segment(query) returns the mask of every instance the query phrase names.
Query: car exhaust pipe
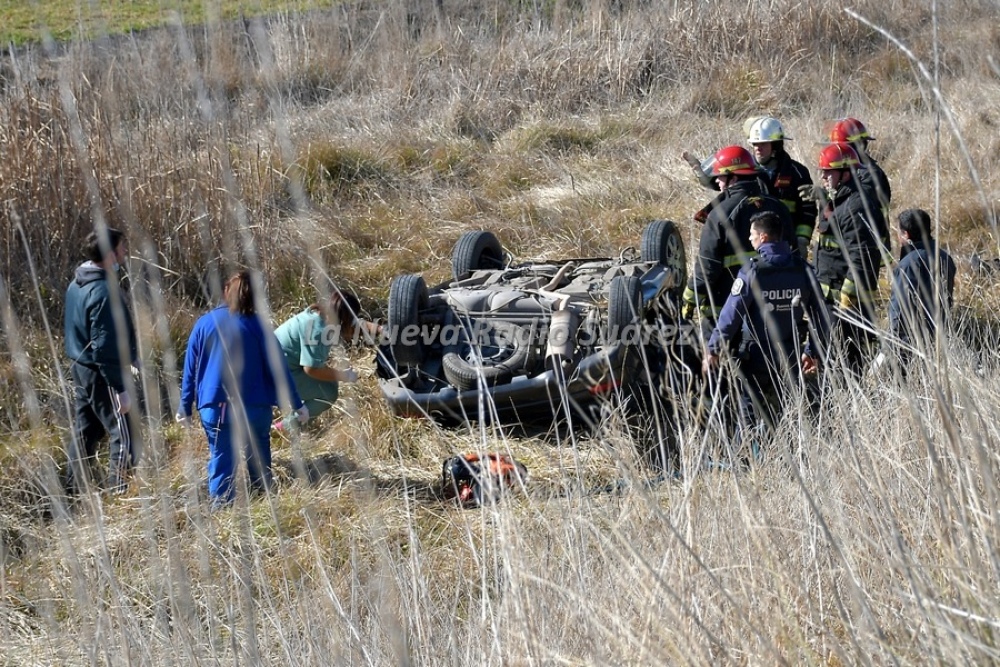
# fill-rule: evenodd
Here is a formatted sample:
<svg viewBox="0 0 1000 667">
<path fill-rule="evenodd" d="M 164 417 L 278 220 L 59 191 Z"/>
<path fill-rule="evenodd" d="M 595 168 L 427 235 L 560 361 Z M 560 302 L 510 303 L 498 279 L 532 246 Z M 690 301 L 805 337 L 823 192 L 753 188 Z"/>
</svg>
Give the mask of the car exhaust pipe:
<svg viewBox="0 0 1000 667">
<path fill-rule="evenodd" d="M 568 361 L 573 359 L 576 340 L 576 335 L 579 324 L 579 319 L 574 311 L 566 310 L 558 310 L 552 313 L 551 322 L 546 343 L 545 361 L 547 368 L 560 368 Z"/>
</svg>

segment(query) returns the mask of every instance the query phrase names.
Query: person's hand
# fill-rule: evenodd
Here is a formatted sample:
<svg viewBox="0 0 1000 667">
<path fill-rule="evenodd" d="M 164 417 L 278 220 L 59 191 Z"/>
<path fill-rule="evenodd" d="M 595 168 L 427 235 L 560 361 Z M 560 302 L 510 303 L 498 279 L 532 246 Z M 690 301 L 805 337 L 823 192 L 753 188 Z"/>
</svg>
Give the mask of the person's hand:
<svg viewBox="0 0 1000 667">
<path fill-rule="evenodd" d="M 352 368 L 340 371 L 340 382 L 351 383 L 357 382 L 358 378 L 358 373 Z"/>
<path fill-rule="evenodd" d="M 309 420 L 310 416 L 308 408 L 304 403 L 300 408 L 295 411 L 296 418 L 300 426 L 301 425 L 305 425 Z"/>
<path fill-rule="evenodd" d="M 682 304 L 680 313 L 682 318 L 690 320 L 694 317 L 696 308 L 694 301 L 686 301 Z"/>
<path fill-rule="evenodd" d="M 175 416 L 175 421 L 179 424 L 186 428 L 190 427 L 191 423 L 191 418 L 187 415 L 182 412 L 178 412 Z"/>
<path fill-rule="evenodd" d="M 801 360 L 801 367 L 804 375 L 815 375 L 818 371 L 818 362 L 815 358 L 803 353 Z"/>
<path fill-rule="evenodd" d="M 719 355 L 710 352 L 706 352 L 703 358 L 702 369 L 703 374 L 708 374 L 718 367 L 719 361 Z"/>
<path fill-rule="evenodd" d="M 693 168 L 701 172 L 701 160 L 689 151 L 684 151 L 682 154 L 683 159 Z"/>
<path fill-rule="evenodd" d="M 124 415 L 128 413 L 132 406 L 131 399 L 127 391 L 122 391 L 117 394 L 117 398 L 118 402 L 117 411 L 119 414 Z"/>
<path fill-rule="evenodd" d="M 801 201 L 807 201 L 812 200 L 817 202 L 821 207 L 825 207 L 829 200 L 828 194 L 823 186 L 818 184 L 803 184 L 798 187 L 798 191 Z"/>
</svg>

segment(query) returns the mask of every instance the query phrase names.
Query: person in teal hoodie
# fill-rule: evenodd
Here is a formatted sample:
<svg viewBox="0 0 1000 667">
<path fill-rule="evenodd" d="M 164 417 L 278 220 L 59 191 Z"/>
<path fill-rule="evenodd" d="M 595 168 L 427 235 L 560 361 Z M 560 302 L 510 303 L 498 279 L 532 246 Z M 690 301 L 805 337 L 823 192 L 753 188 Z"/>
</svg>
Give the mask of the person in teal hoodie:
<svg viewBox="0 0 1000 667">
<path fill-rule="evenodd" d="M 302 424 L 309 420 L 308 409 L 300 398 L 270 325 L 256 311 L 252 277 L 249 271 L 242 271 L 228 279 L 223 288 L 223 304 L 202 316 L 193 327 L 186 349 L 178 421 L 189 422 L 193 406 L 197 408 L 209 443 L 208 490 L 215 506 L 231 503 L 235 497 L 238 456 L 242 453 L 247 465 L 251 492 L 268 492 L 272 486 L 270 435 L 272 406 L 289 407 L 297 411 L 297 418 Z"/>
<path fill-rule="evenodd" d="M 299 394 L 306 403 L 311 419 L 329 409 L 337 399 L 341 382 L 355 383 L 359 377 L 352 368 L 342 369 L 333 368 L 327 365 L 332 345 L 354 341 L 371 324 L 358 319 L 360 304 L 355 295 L 335 289 L 328 298 L 313 304 L 289 319 L 276 329 L 275 333 Z M 296 422 L 292 416 L 277 421 L 273 427 L 279 431 L 285 431 Z"/>
</svg>

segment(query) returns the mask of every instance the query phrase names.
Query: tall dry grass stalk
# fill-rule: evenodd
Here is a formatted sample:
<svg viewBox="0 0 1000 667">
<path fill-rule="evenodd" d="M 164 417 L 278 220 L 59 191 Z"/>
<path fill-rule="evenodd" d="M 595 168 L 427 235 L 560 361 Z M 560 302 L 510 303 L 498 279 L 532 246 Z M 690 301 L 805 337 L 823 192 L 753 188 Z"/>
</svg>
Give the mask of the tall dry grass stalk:
<svg viewBox="0 0 1000 667">
<path fill-rule="evenodd" d="M 789 2 L 421 2 L 344 5 L 335 10 L 231 24 L 171 28 L 139 35 L 7 52 L 0 67 L 0 298 L 0 460 L 0 651 L 9 664 L 297 663 L 302 664 L 981 664 L 998 660 L 997 445 L 993 277 L 971 274 L 962 261 L 973 252 L 996 256 L 998 13 L 993 2 L 859 1 L 849 14 L 836 6 Z M 83 238 L 97 220 L 125 230 L 131 241 L 130 281 L 146 364 L 143 381 L 153 405 L 176 405 L 177 358 L 193 319 L 216 298 L 221 273 L 242 264 L 263 270 L 275 320 L 299 309 L 331 280 L 358 291 L 371 315 L 382 314 L 390 277 L 410 270 L 445 279 L 451 245 L 466 228 L 491 228 L 518 257 L 605 254 L 633 244 L 651 216 L 679 219 L 693 245 L 699 231 L 689 218 L 707 199 L 679 156 L 737 142 L 746 115 L 775 113 L 791 131 L 793 155 L 812 165 L 828 119 L 857 115 L 877 134 L 876 152 L 892 180 L 895 206 L 933 209 L 962 268 L 958 298 L 977 345 L 955 340 L 937 365 L 906 379 L 852 378 L 832 364 L 820 413 L 791 410 L 761 463 L 742 473 L 703 469 L 702 461 L 729 448 L 716 421 L 685 407 L 647 427 L 678 432 L 685 475 L 649 486 L 633 431 L 612 411 L 596 434 L 562 424 L 540 437 L 521 437 L 483 426 L 453 432 L 388 416 L 369 370 L 317 432 L 277 450 L 280 493 L 211 514 L 202 492 L 204 439 L 153 416 L 146 422 L 144 461 L 135 492 L 122 500 L 87 498 L 70 512 L 52 500 L 67 422 L 61 339 L 62 296 Z M 512 452 L 533 472 L 527 490 L 492 508 L 466 513 L 440 503 L 433 488 L 443 456 L 484 447 Z"/>
</svg>

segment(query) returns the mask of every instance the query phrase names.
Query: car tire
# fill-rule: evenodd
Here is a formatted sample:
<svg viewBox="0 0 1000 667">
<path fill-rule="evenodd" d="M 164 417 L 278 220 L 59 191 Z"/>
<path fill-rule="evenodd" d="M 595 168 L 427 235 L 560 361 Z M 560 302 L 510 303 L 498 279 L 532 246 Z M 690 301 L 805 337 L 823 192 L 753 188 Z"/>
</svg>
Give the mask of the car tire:
<svg viewBox="0 0 1000 667">
<path fill-rule="evenodd" d="M 536 359 L 534 346 L 530 338 L 530 332 L 521 326 L 510 322 L 498 321 L 489 324 L 495 334 L 499 334 L 512 346 L 501 351 L 511 350 L 506 356 L 483 357 L 481 366 L 472 363 L 456 351 L 449 351 L 442 358 L 443 373 L 450 384 L 460 390 L 471 390 L 477 388 L 481 376 L 488 387 L 508 383 L 518 371 L 529 370 L 534 366 Z"/>
<path fill-rule="evenodd" d="M 452 252 L 452 269 L 454 281 L 461 280 L 469 276 L 473 271 L 485 269 L 501 269 L 504 265 L 503 247 L 493 232 L 477 230 L 464 233 L 457 242 Z"/>
<path fill-rule="evenodd" d="M 608 314 L 608 344 L 620 343 L 640 320 L 640 315 L 642 311 L 642 292 L 640 279 L 635 276 L 616 276 L 612 279 L 609 289 Z M 638 332 L 631 331 L 633 336 Z"/>
<path fill-rule="evenodd" d="M 419 329 L 420 323 L 420 312 L 428 306 L 428 289 L 422 276 L 406 274 L 394 278 L 390 286 L 389 297 L 388 320 L 390 340 L 390 347 L 397 367 L 417 366 L 424 360 L 424 351 Z M 416 335 L 412 335 L 414 326 L 418 327 Z"/>
<path fill-rule="evenodd" d="M 687 264 L 685 249 L 682 236 L 676 224 L 668 220 L 654 220 L 647 225 L 643 232 L 640 249 L 640 256 L 642 261 L 660 264 L 674 272 L 673 289 L 682 289 L 686 282 Z"/>
</svg>

